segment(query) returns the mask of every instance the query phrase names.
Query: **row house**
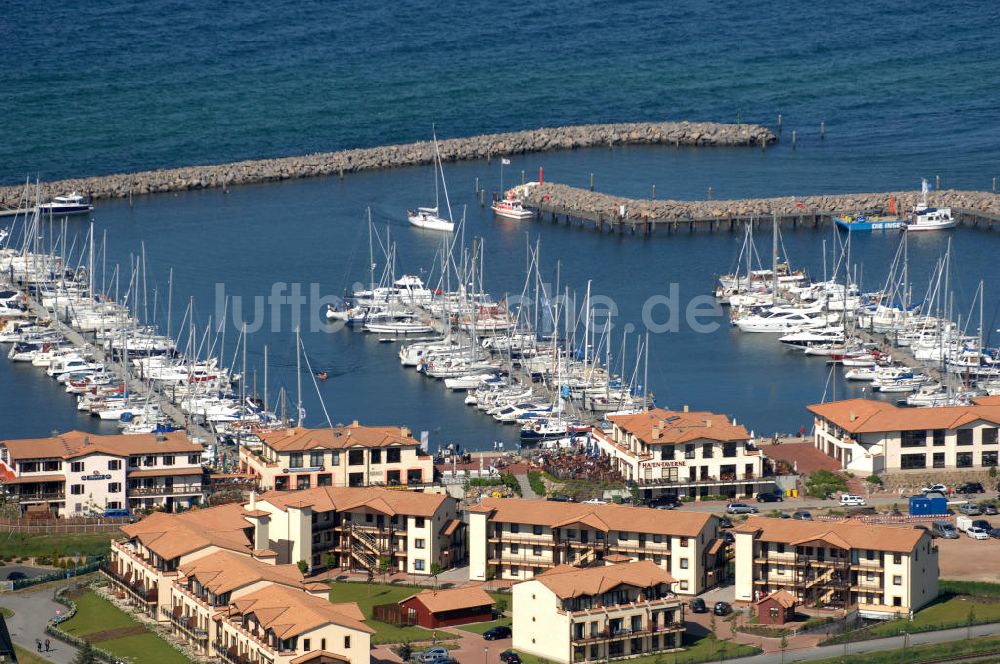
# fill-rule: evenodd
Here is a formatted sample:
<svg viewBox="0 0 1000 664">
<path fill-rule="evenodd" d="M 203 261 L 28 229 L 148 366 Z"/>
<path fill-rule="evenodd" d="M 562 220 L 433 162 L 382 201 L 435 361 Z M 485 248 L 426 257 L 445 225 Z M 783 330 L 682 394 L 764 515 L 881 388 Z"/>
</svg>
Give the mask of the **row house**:
<svg viewBox="0 0 1000 664">
<path fill-rule="evenodd" d="M 843 468 L 860 473 L 986 470 L 997 467 L 1000 445 L 1000 397 L 980 397 L 967 406 L 947 406 L 927 408 L 901 408 L 890 402 L 862 399 L 852 399 L 813 405 L 807 408 L 814 416 L 814 446 L 838 461 Z"/>
<path fill-rule="evenodd" d="M 935 599 L 938 594 L 938 550 L 927 531 L 905 526 L 870 525 L 856 522 L 805 522 L 774 518 L 752 517 L 734 530 L 735 548 L 735 596 L 737 600 L 755 602 L 777 591 L 788 591 L 803 607 L 849 610 L 857 610 L 862 617 L 880 619 L 911 614 Z"/>
<path fill-rule="evenodd" d="M 365 488 L 318 487 L 313 489 L 291 492 L 270 492 L 259 496 L 253 495 L 243 514 L 254 530 L 255 549 L 273 551 L 281 563 L 306 562 L 311 569 L 338 568 L 375 573 L 390 572 L 430 575 L 438 568 L 445 569 L 464 559 L 464 526 L 459 518 L 455 499 L 443 493 L 373 487 Z"/>
<path fill-rule="evenodd" d="M 751 496 L 762 489 L 773 485 L 773 480 L 765 477 L 764 455 L 753 445 L 748 430 L 725 416 L 709 412 L 691 412 L 686 408 L 682 411 L 655 409 L 634 414 L 612 415 L 607 418 L 613 427 L 607 432 L 596 431 L 592 437 L 601 452 L 626 481 L 638 487 L 647 499 L 660 494 L 676 497 L 690 496 L 698 499 L 716 495 L 724 495 L 732 498 Z"/>
<path fill-rule="evenodd" d="M 260 442 L 240 446 L 240 462 L 242 471 L 256 476 L 260 490 L 299 490 L 319 487 L 420 486 L 434 482 L 433 458 L 422 449 L 407 427 L 363 426 L 356 421 L 349 426 L 315 429 L 293 427 L 259 434 Z"/>
<path fill-rule="evenodd" d="M 671 591 L 677 580 L 650 560 L 584 568 L 562 565 L 512 587 L 513 628 L 513 647 L 542 659 L 563 664 L 650 655 L 678 650 L 682 647 L 685 628 L 683 602 Z"/>
<path fill-rule="evenodd" d="M 676 592 L 687 594 L 697 594 L 717 584 L 725 566 L 725 551 L 718 536 L 718 518 L 708 513 L 667 511 L 634 506 L 581 504 L 518 499 L 486 498 L 469 510 L 469 546 L 470 578 L 476 580 L 491 578 L 518 580 L 529 579 L 561 565 L 586 566 L 615 556 L 634 561 L 649 561 L 677 579 Z"/>
<path fill-rule="evenodd" d="M 172 511 L 189 508 L 203 499 L 202 446 L 189 440 L 184 432 L 132 435 L 102 435 L 73 431 L 47 438 L 0 441 L 0 484 L 7 495 L 18 502 L 23 512 L 43 512 L 62 517 L 98 515 L 114 510 L 162 509 Z"/>
</svg>

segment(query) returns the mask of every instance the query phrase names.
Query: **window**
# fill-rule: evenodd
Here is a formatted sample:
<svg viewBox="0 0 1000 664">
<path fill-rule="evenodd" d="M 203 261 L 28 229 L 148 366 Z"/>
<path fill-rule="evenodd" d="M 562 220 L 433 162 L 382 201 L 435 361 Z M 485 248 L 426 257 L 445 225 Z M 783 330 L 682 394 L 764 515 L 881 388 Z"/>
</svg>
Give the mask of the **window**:
<svg viewBox="0 0 1000 664">
<path fill-rule="evenodd" d="M 893 578 L 893 585 L 902 585 L 902 577 L 899 575 L 894 575 Z"/>
<path fill-rule="evenodd" d="M 71 462 L 71 472 L 76 473 L 81 473 L 85 472 L 85 462 Z"/>
<path fill-rule="evenodd" d="M 289 461 L 289 468 L 303 468 L 303 456 L 301 452 L 295 452 L 290 454 Z"/>
<path fill-rule="evenodd" d="M 705 443 L 702 447 L 702 458 L 713 458 L 713 443 Z"/>
<path fill-rule="evenodd" d="M 188 455 L 188 464 L 192 465 L 196 465 L 200 464 L 201 460 L 199 455 L 194 454 L 192 455 Z"/>
<path fill-rule="evenodd" d="M 900 464 L 902 469 L 917 469 L 926 467 L 926 454 L 921 453 L 919 454 L 905 454 L 901 455 L 901 460 Z"/>
<path fill-rule="evenodd" d="M 395 486 L 400 484 L 401 471 L 397 470 L 391 470 L 386 472 L 387 484 L 391 486 Z"/>
<path fill-rule="evenodd" d="M 311 476 L 307 474 L 305 475 L 301 475 L 297 477 L 296 486 L 297 489 L 306 489 L 310 488 L 311 484 Z"/>
<path fill-rule="evenodd" d="M 660 460 L 674 460 L 674 446 L 662 446 L 660 449 Z"/>
<path fill-rule="evenodd" d="M 70 487 L 71 491 L 71 495 L 84 495 L 84 485 L 80 484 L 75 484 Z"/>
<path fill-rule="evenodd" d="M 425 571 L 425 561 L 421 559 L 415 559 L 414 562 L 414 569 L 418 571 Z"/>
<path fill-rule="evenodd" d="M 162 458 L 162 464 L 166 466 L 171 466 L 175 464 L 175 459 L 174 455 L 164 455 Z"/>
<path fill-rule="evenodd" d="M 344 638 L 344 649 L 350 649 L 351 645 L 351 639 L 350 635 L 345 635 Z"/>
<path fill-rule="evenodd" d="M 119 493 L 122 491 L 122 487 L 121 483 L 116 482 L 112 482 L 108 484 L 108 493 Z"/>
<path fill-rule="evenodd" d="M 689 588 L 689 583 L 687 580 L 684 580 L 680 581 L 680 589 L 683 590 L 688 590 Z"/>
<path fill-rule="evenodd" d="M 901 597 L 896 596 L 898 597 L 893 597 L 893 606 L 898 607 L 902 606 L 901 601 Z"/>
<path fill-rule="evenodd" d="M 956 467 L 961 468 L 968 468 L 973 466 L 973 453 L 969 452 L 962 452 L 956 454 Z"/>
<path fill-rule="evenodd" d="M 653 542 L 659 544 L 663 542 L 663 536 L 660 534 L 654 534 L 653 537 Z"/>
<path fill-rule="evenodd" d="M 419 538 L 414 540 L 414 545 L 416 549 L 424 549 L 425 547 L 425 540 L 421 538 Z"/>
<path fill-rule="evenodd" d="M 532 529 L 533 534 L 537 536 L 538 536 L 542 535 L 543 529 L 544 528 L 540 525 L 534 525 Z"/>
<path fill-rule="evenodd" d="M 307 652 L 311 650 L 311 640 L 309 639 L 303 639 L 303 649 Z"/>
<path fill-rule="evenodd" d="M 933 453 L 933 468 L 945 468 L 945 453 Z"/>
<path fill-rule="evenodd" d="M 965 446 L 966 445 L 973 445 L 973 429 L 958 429 L 957 432 L 957 444 Z"/>
<path fill-rule="evenodd" d="M 331 466 L 340 466 L 340 450 L 336 450 L 332 452 Z"/>
<path fill-rule="evenodd" d="M 935 446 L 945 446 L 945 431 L 941 429 L 937 429 L 932 431 L 932 444 Z"/>
<path fill-rule="evenodd" d="M 780 564 L 776 566 L 776 573 L 779 575 L 784 575 L 785 573 L 785 565 Z"/>
<path fill-rule="evenodd" d="M 116 471 L 121 469 L 122 465 L 122 461 L 117 459 L 113 459 L 108 461 L 108 470 L 112 471 Z"/>
<path fill-rule="evenodd" d="M 375 464 L 380 464 L 382 455 L 380 449 L 374 449 L 370 451 L 370 463 Z"/>
<path fill-rule="evenodd" d="M 140 461 L 139 457 L 129 457 L 128 464 L 129 468 L 138 468 L 140 465 Z"/>
<path fill-rule="evenodd" d="M 982 459 L 981 464 L 984 467 L 994 467 L 998 466 L 998 452 L 983 452 L 981 456 Z"/>
<path fill-rule="evenodd" d="M 414 520 L 414 527 L 417 528 L 424 528 L 425 526 L 425 518 L 423 517 L 416 517 Z"/>
<path fill-rule="evenodd" d="M 623 531 L 619 531 L 618 536 L 619 540 L 627 541 L 629 539 L 629 535 L 628 533 Z"/>
<path fill-rule="evenodd" d="M 893 564 L 899 565 L 902 564 L 902 558 L 901 554 L 894 554 L 893 557 Z"/>
<path fill-rule="evenodd" d="M 680 540 L 679 546 L 683 547 L 687 547 L 688 545 L 688 541 L 689 541 L 687 537 L 682 537 Z"/>
<path fill-rule="evenodd" d="M 687 558 L 681 558 L 680 561 L 680 568 L 683 569 L 688 569 L 689 567 L 689 562 Z"/>
<path fill-rule="evenodd" d="M 401 448 L 389 448 L 386 452 L 386 463 L 401 463 Z"/>
<path fill-rule="evenodd" d="M 872 572 L 866 572 L 865 576 L 865 580 L 868 582 L 874 582 L 875 578 L 875 574 Z"/>
<path fill-rule="evenodd" d="M 348 465 L 355 466 L 364 464 L 364 450 L 355 449 L 348 451 Z"/>
<path fill-rule="evenodd" d="M 905 448 L 916 447 L 922 447 L 926 445 L 926 430 L 918 430 L 914 431 L 901 431 L 901 447 Z"/>
<path fill-rule="evenodd" d="M 322 638 L 320 642 L 320 649 L 322 650 L 326 650 L 326 639 L 324 638 Z"/>
<path fill-rule="evenodd" d="M 869 560 L 875 560 L 875 551 L 873 550 L 867 550 L 866 553 L 866 559 Z"/>
<path fill-rule="evenodd" d="M 152 455 L 144 456 L 143 463 L 144 466 L 155 466 L 156 462 L 156 458 Z"/>
<path fill-rule="evenodd" d="M 998 428 L 983 428 L 981 434 L 982 438 L 981 441 L 983 445 L 992 444 L 998 444 Z"/>
<path fill-rule="evenodd" d="M 780 554 L 786 553 L 785 552 L 785 544 L 783 543 L 776 543 L 776 552 Z"/>
<path fill-rule="evenodd" d="M 510 544 L 510 550 L 511 554 L 517 554 L 519 551 L 519 545 L 515 543 L 511 543 L 513 544 Z"/>
<path fill-rule="evenodd" d="M 324 464 L 324 452 L 310 452 L 310 467 L 322 467 Z"/>
<path fill-rule="evenodd" d="M 518 534 L 519 532 L 519 524 L 513 523 L 510 526 L 510 532 L 513 534 Z"/>
<path fill-rule="evenodd" d="M 533 555 L 539 558 L 542 554 L 542 547 L 540 546 L 534 546 L 533 549 Z"/>
<path fill-rule="evenodd" d="M 685 444 L 685 459 L 695 459 L 695 444 Z"/>
</svg>

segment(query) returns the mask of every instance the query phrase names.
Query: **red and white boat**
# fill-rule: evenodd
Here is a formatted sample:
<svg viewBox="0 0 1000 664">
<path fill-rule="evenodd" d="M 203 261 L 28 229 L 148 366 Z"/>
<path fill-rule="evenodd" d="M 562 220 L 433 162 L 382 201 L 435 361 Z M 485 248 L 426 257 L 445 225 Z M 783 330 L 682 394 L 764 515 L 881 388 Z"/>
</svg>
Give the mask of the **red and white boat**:
<svg viewBox="0 0 1000 664">
<path fill-rule="evenodd" d="M 534 217 L 534 212 L 524 208 L 521 200 L 512 196 L 508 196 L 505 198 L 496 200 L 490 207 L 496 216 L 514 220 L 522 220 Z"/>
</svg>

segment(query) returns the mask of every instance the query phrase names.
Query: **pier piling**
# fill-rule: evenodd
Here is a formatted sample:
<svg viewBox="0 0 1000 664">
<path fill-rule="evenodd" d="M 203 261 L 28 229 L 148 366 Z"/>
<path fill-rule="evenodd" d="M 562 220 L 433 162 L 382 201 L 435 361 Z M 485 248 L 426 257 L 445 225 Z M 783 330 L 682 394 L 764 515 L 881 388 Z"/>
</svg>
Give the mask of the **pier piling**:
<svg viewBox="0 0 1000 664">
<path fill-rule="evenodd" d="M 795 149 L 797 141 L 797 131 L 793 129 L 792 134 L 792 145 L 793 149 Z"/>
<path fill-rule="evenodd" d="M 711 201 L 713 192 L 712 190 L 712 186 L 708 186 L 707 195 L 707 200 Z"/>
<path fill-rule="evenodd" d="M 935 179 L 935 191 L 940 191 L 940 176 L 936 174 Z"/>
<path fill-rule="evenodd" d="M 480 192 L 480 188 L 479 177 L 475 177 L 475 192 L 478 194 Z"/>
<path fill-rule="evenodd" d="M 656 186 L 654 183 L 652 186 L 652 200 L 656 200 Z"/>
<path fill-rule="evenodd" d="M 825 139 L 825 121 L 821 121 L 820 126 L 820 139 L 821 141 Z"/>
<path fill-rule="evenodd" d="M 782 115 L 780 112 L 777 117 L 777 133 L 780 135 L 782 131 L 782 126 L 783 122 Z"/>
</svg>

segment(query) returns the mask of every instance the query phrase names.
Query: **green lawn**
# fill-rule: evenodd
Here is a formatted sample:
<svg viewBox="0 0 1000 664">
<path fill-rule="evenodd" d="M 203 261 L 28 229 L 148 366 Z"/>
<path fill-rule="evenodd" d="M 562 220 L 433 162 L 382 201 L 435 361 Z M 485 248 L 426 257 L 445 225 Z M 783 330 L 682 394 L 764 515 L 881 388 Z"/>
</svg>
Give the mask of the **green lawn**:
<svg viewBox="0 0 1000 664">
<path fill-rule="evenodd" d="M 74 617 L 60 625 L 63 630 L 85 640 L 92 634 L 122 628 L 141 626 L 139 622 L 90 589 L 80 596 L 72 598 L 78 609 Z M 190 664 L 190 660 L 153 632 L 147 630 L 145 633 L 93 642 L 94 646 L 137 664 Z"/>
<path fill-rule="evenodd" d="M 15 644 L 15 651 L 19 664 L 52 664 L 49 660 L 44 659 L 34 652 Z"/>
<path fill-rule="evenodd" d="M 0 606 L 0 614 L 6 619 L 11 618 L 14 614 L 13 610 L 6 607 Z"/>
<path fill-rule="evenodd" d="M 78 554 L 87 556 L 105 555 L 109 552 L 111 539 L 120 535 L 118 532 L 108 533 L 71 534 L 63 535 L 41 535 L 18 533 L 13 533 L 0 535 L 0 550 L 5 558 L 23 558 L 39 556 L 50 556 L 56 553 L 62 556 L 74 556 Z"/>
<path fill-rule="evenodd" d="M 331 588 L 329 596 L 332 603 L 356 602 L 367 619 L 366 624 L 373 629 L 372 642 L 376 644 L 428 640 L 432 637 L 428 631 L 416 626 L 400 627 L 372 619 L 372 607 L 376 605 L 390 604 L 422 591 L 424 587 L 382 584 L 370 584 L 358 582 L 339 582 L 335 581 L 330 584 Z"/>
<path fill-rule="evenodd" d="M 961 626 L 970 622 L 975 623 L 1000 622 L 1000 601 L 995 599 L 960 595 L 943 599 L 917 612 L 912 621 L 903 619 L 890 621 L 862 630 L 868 638 L 897 635 L 903 632 L 919 632 Z M 844 640 L 839 638 L 837 642 Z"/>
<path fill-rule="evenodd" d="M 988 653 L 1000 649 L 1000 638 L 977 638 L 972 640 L 951 641 L 912 647 L 905 650 L 899 649 L 815 660 L 809 664 L 895 664 L 899 662 L 905 662 L 909 664 L 918 664 L 922 662 L 935 662 L 947 657 L 962 655 L 972 655 L 976 653 Z"/>
<path fill-rule="evenodd" d="M 758 654 L 761 650 L 755 647 L 719 641 L 709 634 L 703 637 L 694 637 L 685 633 L 684 643 L 686 650 L 670 653 L 653 654 L 620 661 L 624 664 L 694 664 L 700 662 L 706 662 Z M 533 655 L 518 652 L 524 664 L 541 664 L 541 659 Z"/>
<path fill-rule="evenodd" d="M 477 634 L 482 634 L 488 630 L 496 626 L 512 626 L 512 618 L 505 616 L 497 620 L 485 622 L 468 624 L 456 627 L 460 630 Z"/>
</svg>

